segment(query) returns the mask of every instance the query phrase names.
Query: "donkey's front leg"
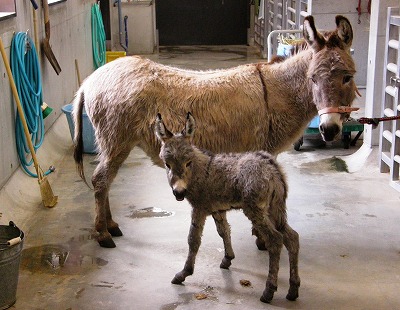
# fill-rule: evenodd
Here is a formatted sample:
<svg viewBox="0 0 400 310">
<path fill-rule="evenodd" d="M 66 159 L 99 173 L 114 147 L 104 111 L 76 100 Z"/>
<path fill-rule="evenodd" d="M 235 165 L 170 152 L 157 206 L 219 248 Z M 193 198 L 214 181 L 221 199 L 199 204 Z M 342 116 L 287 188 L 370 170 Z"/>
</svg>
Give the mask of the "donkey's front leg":
<svg viewBox="0 0 400 310">
<path fill-rule="evenodd" d="M 176 284 L 180 284 L 184 281 L 186 277 L 193 274 L 195 261 L 197 253 L 201 243 L 201 238 L 206 218 L 207 214 L 200 210 L 196 210 L 194 207 L 192 211 L 192 216 L 191 225 L 188 237 L 189 252 L 183 270 L 177 273 L 171 282 L 171 283 Z"/>
<path fill-rule="evenodd" d="M 226 213 L 226 211 L 221 211 L 217 212 L 211 213 L 215 222 L 218 233 L 221 237 L 223 240 L 225 252 L 225 255 L 220 265 L 220 268 L 226 269 L 230 269 L 229 268 L 231 264 L 231 260 L 235 258 L 235 255 L 232 247 L 231 240 L 231 235 L 230 226 L 227 220 Z"/>
</svg>

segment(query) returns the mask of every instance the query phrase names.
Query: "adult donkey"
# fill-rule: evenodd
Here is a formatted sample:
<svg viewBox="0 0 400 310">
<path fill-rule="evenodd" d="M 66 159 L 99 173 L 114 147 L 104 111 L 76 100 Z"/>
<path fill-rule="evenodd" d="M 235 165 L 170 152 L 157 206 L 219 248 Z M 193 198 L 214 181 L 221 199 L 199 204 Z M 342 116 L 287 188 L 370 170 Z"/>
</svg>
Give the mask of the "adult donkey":
<svg viewBox="0 0 400 310">
<path fill-rule="evenodd" d="M 337 28 L 325 37 L 316 30 L 313 17 L 308 15 L 304 22 L 304 36 L 309 48 L 281 62 L 270 64 L 265 63 L 249 64 L 223 70 L 201 71 L 186 70 L 169 67 L 138 57 L 123 57 L 99 68 L 85 80 L 76 95 L 73 112 L 75 124 L 75 145 L 74 156 L 80 176 L 85 180 L 83 165 L 83 148 L 81 115 L 84 107 L 94 127 L 99 161 L 92 177 L 95 195 L 96 213 L 95 227 L 98 233 L 98 242 L 103 247 L 116 247 L 112 237 L 123 235 L 117 224 L 112 218 L 109 202 L 109 188 L 121 165 L 135 146 L 141 147 L 151 158 L 155 164 L 162 165 L 159 156 L 160 144 L 154 136 L 154 115 L 161 113 L 173 132 L 178 130 L 188 111 L 196 115 L 199 125 L 197 129 L 199 133 L 194 139 L 193 144 L 216 153 L 265 150 L 275 155 L 285 150 L 300 137 L 310 120 L 320 111 L 320 132 L 327 142 L 340 136 L 343 119 L 349 115 L 356 89 L 353 79 L 355 65 L 348 51 L 353 39 L 352 26 L 344 16 L 336 16 Z"/>
</svg>

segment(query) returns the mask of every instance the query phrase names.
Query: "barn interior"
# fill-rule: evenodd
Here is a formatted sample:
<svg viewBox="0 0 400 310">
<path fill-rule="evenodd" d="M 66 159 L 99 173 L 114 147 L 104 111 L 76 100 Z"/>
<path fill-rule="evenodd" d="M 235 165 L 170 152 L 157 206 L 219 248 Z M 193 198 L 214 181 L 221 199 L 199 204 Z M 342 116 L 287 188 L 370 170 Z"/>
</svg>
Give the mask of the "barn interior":
<svg viewBox="0 0 400 310">
<path fill-rule="evenodd" d="M 398 78 L 397 54 L 399 31 L 399 2 L 392 0 L 357 1 L 338 1 L 334 4 L 314 0 L 238 1 L 233 4 L 195 1 L 107 0 L 96 1 L 48 0 L 48 15 L 44 1 L 2 0 L 0 4 L 0 35 L 7 60 L 15 57 L 12 42 L 18 33 L 27 34 L 35 45 L 41 72 L 42 100 L 49 108 L 43 110 L 44 141 L 35 153 L 42 169 L 56 168 L 45 176 L 58 202 L 52 207 L 44 207 L 37 177 L 32 177 L 25 171 L 17 150 L 16 116 L 18 112 L 5 62 L 0 62 L 1 83 L 0 182 L 0 225 L 7 227 L 12 220 L 24 234 L 22 242 L 12 246 L 1 245 L 5 237 L 0 235 L 0 309 L 205 309 L 400 309 L 400 239 L 398 225 L 400 218 L 398 121 L 382 121 L 376 126 L 358 124 L 350 135 L 332 143 L 324 143 L 319 133 L 310 127 L 304 132 L 303 143 L 280 153 L 277 159 L 285 172 L 289 187 L 287 203 L 288 222 L 300 235 L 299 271 L 301 280 L 300 295 L 296 302 L 285 299 L 289 284 L 289 263 L 286 249 L 282 250 L 277 291 L 270 305 L 260 301 L 268 274 L 268 253 L 257 249 L 250 222 L 241 211 L 230 211 L 228 215 L 236 257 L 228 271 L 219 267 L 225 251 L 212 219 L 208 217 L 193 274 L 181 285 L 170 284 L 174 275 L 183 268 L 188 250 L 187 237 L 190 225 L 191 207 L 187 201 L 177 202 L 168 184 L 165 169 L 155 166 L 140 148 L 135 148 L 123 164 L 110 190 L 110 203 L 114 220 L 119 223 L 123 236 L 114 238 L 116 249 L 101 248 L 96 239 L 94 194 L 78 176 L 73 158 L 73 144 L 66 110 L 83 80 L 103 64 L 96 63 L 97 56 L 104 53 L 102 62 L 112 62 L 114 58 L 136 55 L 167 65 L 184 69 L 205 70 L 228 68 L 247 63 L 266 62 L 270 56 L 278 53 L 280 35 L 302 35 L 298 30 L 305 16 L 313 14 L 318 29 L 333 29 L 335 15 L 342 14 L 350 20 L 354 33 L 352 56 L 357 68 L 355 79 L 360 95 L 352 105 L 361 108 L 350 115 L 353 119 L 397 116 L 399 109 L 397 98 Z M 84 157 L 85 174 L 89 180 L 98 162 L 96 154 L 86 153 Z M 92 21 L 100 13 L 105 34 L 101 38 Z M 52 23 L 45 26 L 45 14 Z M 104 42 L 104 49 L 98 48 L 98 41 Z M 36 172 L 32 164 L 27 170 Z"/>
</svg>

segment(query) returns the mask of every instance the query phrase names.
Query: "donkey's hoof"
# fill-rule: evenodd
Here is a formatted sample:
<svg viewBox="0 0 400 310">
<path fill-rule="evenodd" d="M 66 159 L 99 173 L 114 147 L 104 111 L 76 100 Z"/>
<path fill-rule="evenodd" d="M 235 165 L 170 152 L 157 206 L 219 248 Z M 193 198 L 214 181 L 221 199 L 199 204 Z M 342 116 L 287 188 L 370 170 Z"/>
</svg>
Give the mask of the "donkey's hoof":
<svg viewBox="0 0 400 310">
<path fill-rule="evenodd" d="M 277 291 L 277 287 L 272 285 L 269 285 L 264 291 L 262 296 L 260 297 L 260 301 L 264 302 L 265 303 L 270 303 L 272 301 L 275 291 Z"/>
<path fill-rule="evenodd" d="M 255 242 L 258 249 L 258 250 L 262 251 L 266 251 L 267 249 L 265 245 L 265 242 L 260 238 L 258 236 Z"/>
<path fill-rule="evenodd" d="M 110 234 L 114 237 L 118 237 L 123 236 L 123 234 L 119 227 L 117 226 L 115 227 L 111 227 L 107 229 Z"/>
<path fill-rule="evenodd" d="M 286 297 L 286 299 L 290 301 L 294 301 L 299 297 L 298 290 L 298 285 L 297 287 L 291 286 L 290 287 L 288 293 Z"/>
<path fill-rule="evenodd" d="M 187 275 L 188 275 L 184 270 L 182 271 L 177 273 L 173 279 L 172 279 L 171 283 L 174 284 L 182 284 L 182 282 L 184 282 Z"/>
<path fill-rule="evenodd" d="M 231 259 L 224 257 L 220 265 L 220 268 L 223 269 L 229 269 L 229 268 L 231 265 Z"/>
<path fill-rule="evenodd" d="M 101 247 L 108 248 L 115 248 L 116 246 L 116 245 L 112 239 L 110 238 L 108 239 L 98 240 L 98 242 Z"/>
<path fill-rule="evenodd" d="M 299 297 L 298 293 L 289 292 L 291 291 L 289 289 L 288 295 L 287 293 L 286 299 L 290 301 L 294 301 Z"/>
<path fill-rule="evenodd" d="M 176 276 L 172 279 L 171 283 L 174 284 L 178 285 L 183 283 L 182 282 L 185 280 L 177 276 Z"/>
</svg>

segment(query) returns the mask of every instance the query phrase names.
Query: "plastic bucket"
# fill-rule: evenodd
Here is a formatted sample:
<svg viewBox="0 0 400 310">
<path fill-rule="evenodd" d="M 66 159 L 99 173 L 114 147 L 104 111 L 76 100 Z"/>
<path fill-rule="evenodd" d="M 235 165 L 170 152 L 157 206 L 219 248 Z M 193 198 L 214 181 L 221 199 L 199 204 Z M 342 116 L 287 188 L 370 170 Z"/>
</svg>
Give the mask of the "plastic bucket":
<svg viewBox="0 0 400 310">
<path fill-rule="evenodd" d="M 16 295 L 18 282 L 20 259 L 23 246 L 24 234 L 12 221 L 7 225 L 0 225 L 0 309 L 2 310 L 11 307 L 16 301 Z"/>
<path fill-rule="evenodd" d="M 94 128 L 93 127 L 85 111 L 84 110 L 82 114 L 83 130 L 83 139 L 84 153 L 94 154 L 97 153 L 97 148 L 95 142 Z M 73 106 L 72 104 L 68 104 L 64 106 L 61 109 L 66 116 L 68 123 L 70 131 L 71 137 L 73 140 L 74 136 L 74 122 L 72 116 L 72 112 Z"/>
</svg>

